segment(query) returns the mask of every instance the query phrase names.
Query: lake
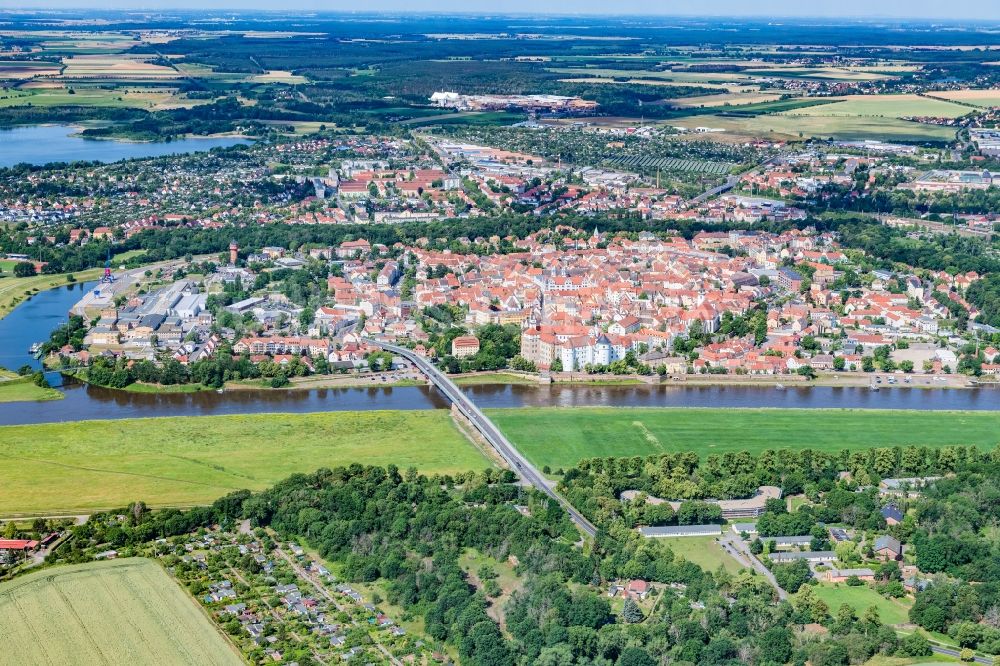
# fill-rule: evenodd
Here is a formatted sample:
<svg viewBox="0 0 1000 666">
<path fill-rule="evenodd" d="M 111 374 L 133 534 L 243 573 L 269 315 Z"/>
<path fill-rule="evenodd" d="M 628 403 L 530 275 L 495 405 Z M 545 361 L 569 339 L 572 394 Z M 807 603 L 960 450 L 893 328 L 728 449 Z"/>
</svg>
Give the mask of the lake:
<svg viewBox="0 0 1000 666">
<path fill-rule="evenodd" d="M 127 159 L 206 151 L 213 148 L 252 143 L 247 139 L 229 137 L 180 139 L 169 142 L 135 142 L 85 139 L 74 135 L 79 129 L 68 125 L 41 125 L 0 130 L 0 167 L 10 167 L 20 163 L 40 165 L 52 162 L 92 161 L 111 162 Z"/>
</svg>

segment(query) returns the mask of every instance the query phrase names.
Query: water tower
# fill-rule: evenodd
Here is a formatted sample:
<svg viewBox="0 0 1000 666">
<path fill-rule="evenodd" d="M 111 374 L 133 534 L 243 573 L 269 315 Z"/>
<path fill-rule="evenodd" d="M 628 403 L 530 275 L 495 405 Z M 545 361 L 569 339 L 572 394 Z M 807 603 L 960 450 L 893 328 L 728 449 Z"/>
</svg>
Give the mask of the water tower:
<svg viewBox="0 0 1000 666">
<path fill-rule="evenodd" d="M 229 245 L 230 263 L 233 265 L 237 264 L 239 245 L 234 241 Z"/>
</svg>

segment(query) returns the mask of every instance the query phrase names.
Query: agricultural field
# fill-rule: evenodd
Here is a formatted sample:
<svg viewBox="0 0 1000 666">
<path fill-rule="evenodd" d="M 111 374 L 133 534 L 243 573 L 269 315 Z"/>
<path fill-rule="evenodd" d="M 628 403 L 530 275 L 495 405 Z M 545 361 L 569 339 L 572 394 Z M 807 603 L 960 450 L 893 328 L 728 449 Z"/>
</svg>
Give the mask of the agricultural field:
<svg viewBox="0 0 1000 666">
<path fill-rule="evenodd" d="M 752 85 L 755 81 L 753 77 L 740 73 L 710 72 L 658 71 L 627 69 L 615 69 L 586 67 L 580 68 L 562 68 L 558 67 L 548 69 L 553 73 L 571 76 L 575 78 L 594 77 L 614 80 L 627 79 L 638 79 L 656 81 L 666 81 L 688 85 L 699 85 L 703 83 L 732 83 Z"/>
<path fill-rule="evenodd" d="M 757 69 L 744 70 L 747 74 L 772 78 L 811 79 L 838 81 L 866 81 L 883 80 L 893 78 L 889 75 L 874 71 L 865 71 L 835 67 L 812 67 L 808 68 L 780 67 L 779 68 Z"/>
<path fill-rule="evenodd" d="M 657 79 L 629 78 L 624 80 L 604 77 L 582 77 L 578 78 L 560 78 L 559 82 L 565 83 L 590 84 L 618 84 L 625 83 L 633 85 L 638 85 L 688 88 L 693 84 L 684 82 Z M 748 87 L 729 84 L 699 82 L 696 87 L 706 89 L 717 90 L 721 93 L 732 93 L 733 90 Z M 670 95 L 669 90 L 664 93 Z M 678 101 L 671 99 L 671 103 Z"/>
<path fill-rule="evenodd" d="M 120 52 L 128 49 L 136 44 L 131 34 L 114 32 L 72 32 L 54 31 L 48 34 L 50 38 L 40 43 L 45 52 L 69 53 L 75 55 L 100 55 Z M 32 33 L 36 36 L 45 36 L 45 33 Z"/>
<path fill-rule="evenodd" d="M 1000 443 L 1000 412 L 922 412 L 898 410 L 630 408 L 522 408 L 487 410 L 488 414 L 519 449 L 536 465 L 567 468 L 584 458 L 594 457 L 647 455 L 668 452 L 694 451 L 703 456 L 744 450 L 754 453 L 770 448 L 856 449 L 908 445 L 937 446 L 970 444 L 992 449 Z"/>
<path fill-rule="evenodd" d="M 66 566 L 37 571 L 0 586 L 0 653 L 6 663 L 42 665 L 80 664 L 199 664 L 224 666 L 244 663 L 235 649 L 191 598 L 153 561 L 135 558 Z"/>
<path fill-rule="evenodd" d="M 776 101 L 780 99 L 780 95 L 771 93 L 751 92 L 746 93 L 736 92 L 727 92 L 722 94 L 697 96 L 666 100 L 670 105 L 679 108 L 691 108 L 737 106 Z"/>
<path fill-rule="evenodd" d="M 968 114 L 970 109 L 961 105 L 916 95 L 858 95 L 845 97 L 834 103 L 786 112 L 784 115 L 837 117 L 842 116 L 871 116 L 895 118 L 912 117 L 936 117 L 955 118 Z"/>
<path fill-rule="evenodd" d="M 872 589 L 866 586 L 851 587 L 843 584 L 833 585 L 824 583 L 812 587 L 813 594 L 824 601 L 833 612 L 843 604 L 847 604 L 853 608 L 859 617 L 869 606 L 875 605 L 878 610 L 882 623 L 894 625 L 908 622 L 908 610 L 912 602 L 902 602 L 898 600 L 887 599 Z"/>
<path fill-rule="evenodd" d="M 150 80 L 173 79 L 183 76 L 172 68 L 147 62 L 147 58 L 140 56 L 114 55 L 76 55 L 63 60 L 64 69 L 61 77 L 65 79 L 90 79 L 108 81 Z"/>
<path fill-rule="evenodd" d="M 412 466 L 427 474 L 484 469 L 492 465 L 455 427 L 447 410 L 274 414 L 115 420 L 0 427 L 0 504 L 0 515 L 71 512 L 118 507 L 140 498 L 155 506 L 203 504 L 237 489 L 263 489 L 296 472 L 312 472 L 318 468 L 352 464 Z"/>
<path fill-rule="evenodd" d="M 98 107 L 124 107 L 154 109 L 184 104 L 184 98 L 171 89 L 157 88 L 129 89 L 114 88 L 60 87 L 42 87 L 6 92 L 0 96 L 0 107 L 23 106 L 29 105 L 37 107 L 81 106 Z"/>
<path fill-rule="evenodd" d="M 51 62 L 35 61 L 0 61 L 0 80 L 21 80 L 30 79 L 39 76 L 44 76 L 49 77 L 58 75 L 61 68 L 59 64 Z"/>
<path fill-rule="evenodd" d="M 253 83 L 282 83 L 291 85 L 309 83 L 306 77 L 295 75 L 288 71 L 276 70 L 269 70 L 265 74 L 255 75 L 248 80 Z"/>
<path fill-rule="evenodd" d="M 993 89 L 976 89 L 945 91 L 933 91 L 928 93 L 932 97 L 949 100 L 962 104 L 966 104 L 986 108 L 1000 106 L 1000 89 L 995 88 Z"/>
<path fill-rule="evenodd" d="M 793 140 L 803 138 L 833 138 L 839 140 L 863 140 L 868 139 L 909 142 L 946 142 L 955 140 L 956 128 L 919 123 L 886 117 L 799 115 L 775 113 L 756 116 L 743 116 L 699 115 L 669 121 L 670 125 L 693 129 L 702 126 L 724 129 L 730 135 L 780 140 Z M 725 133 L 705 136 L 711 139 L 725 139 Z M 825 105 L 815 108 L 823 109 Z"/>
</svg>

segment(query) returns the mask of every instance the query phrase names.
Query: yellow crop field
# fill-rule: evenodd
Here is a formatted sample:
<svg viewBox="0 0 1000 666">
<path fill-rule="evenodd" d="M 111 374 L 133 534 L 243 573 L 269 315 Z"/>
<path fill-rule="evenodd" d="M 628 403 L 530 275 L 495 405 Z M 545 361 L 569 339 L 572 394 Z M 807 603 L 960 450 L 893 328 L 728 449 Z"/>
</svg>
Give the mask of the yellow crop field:
<svg viewBox="0 0 1000 666">
<path fill-rule="evenodd" d="M 64 65 L 63 77 L 77 79 L 100 79 L 104 78 L 116 80 L 125 79 L 169 79 L 178 78 L 182 75 L 171 68 L 147 62 L 141 57 L 118 55 L 79 55 L 62 60 Z"/>
<path fill-rule="evenodd" d="M 301 84 L 308 83 L 308 79 L 303 76 L 295 75 L 288 71 L 278 70 L 269 70 L 266 74 L 262 74 L 251 77 L 249 80 L 255 83 L 274 83 L 297 84 Z"/>
<path fill-rule="evenodd" d="M 5 663 L 44 665 L 79 664 L 195 664 L 227 666 L 241 664 L 242 660 L 231 644 L 215 627 L 196 602 L 152 560 L 131 558 L 40 570 L 0 586 L 0 652 Z"/>
<path fill-rule="evenodd" d="M 896 94 L 892 95 L 861 95 L 845 96 L 838 102 L 784 112 L 788 116 L 858 117 L 879 117 L 896 118 L 920 116 L 955 118 L 965 115 L 970 112 L 969 108 L 946 101 L 910 94 Z"/>
<path fill-rule="evenodd" d="M 983 107 L 987 107 L 1000 106 L 1000 88 L 994 88 L 990 89 L 974 89 L 943 91 L 932 91 L 927 94 L 937 98 Z"/>
</svg>

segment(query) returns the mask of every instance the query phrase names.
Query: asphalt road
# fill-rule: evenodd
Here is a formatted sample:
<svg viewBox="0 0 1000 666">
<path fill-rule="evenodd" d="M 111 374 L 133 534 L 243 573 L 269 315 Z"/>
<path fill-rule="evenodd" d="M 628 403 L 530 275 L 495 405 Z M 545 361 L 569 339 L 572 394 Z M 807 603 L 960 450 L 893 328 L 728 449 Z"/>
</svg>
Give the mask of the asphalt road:
<svg viewBox="0 0 1000 666">
<path fill-rule="evenodd" d="M 592 537 L 596 537 L 597 529 L 566 500 L 552 489 L 543 476 L 513 445 L 492 422 L 481 411 L 454 383 L 424 358 L 405 348 L 375 340 L 369 340 L 370 343 L 377 345 L 385 350 L 403 357 L 413 363 L 459 410 L 481 434 L 484 438 L 522 479 L 558 502 L 567 512 L 575 524 L 584 532 Z"/>
<path fill-rule="evenodd" d="M 931 645 L 931 650 L 936 654 L 946 655 L 951 657 L 958 658 L 960 657 L 960 651 L 949 648 L 940 647 L 935 645 Z M 975 663 L 986 664 L 990 665 L 994 664 L 994 659 L 977 655 L 973 658 Z"/>
<path fill-rule="evenodd" d="M 727 546 L 737 553 L 753 567 L 757 572 L 761 574 L 776 591 L 779 599 L 783 600 L 788 598 L 788 594 L 784 589 L 780 587 L 773 574 L 764 564 L 751 553 L 750 553 L 742 539 L 735 535 L 725 534 L 720 541 L 724 546 Z"/>
</svg>

